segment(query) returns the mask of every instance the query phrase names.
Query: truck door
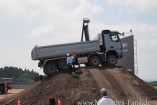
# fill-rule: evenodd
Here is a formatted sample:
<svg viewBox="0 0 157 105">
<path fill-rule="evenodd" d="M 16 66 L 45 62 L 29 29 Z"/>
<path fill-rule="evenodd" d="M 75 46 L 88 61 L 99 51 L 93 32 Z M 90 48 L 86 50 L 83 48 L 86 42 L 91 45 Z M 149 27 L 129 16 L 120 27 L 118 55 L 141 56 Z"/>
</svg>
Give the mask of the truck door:
<svg viewBox="0 0 157 105">
<path fill-rule="evenodd" d="M 120 52 L 121 48 L 121 44 L 120 37 L 119 39 L 118 33 L 111 33 L 110 36 L 110 50 L 116 50 L 114 51 Z"/>
<path fill-rule="evenodd" d="M 105 45 L 105 49 L 106 51 L 110 50 L 110 39 L 111 41 L 109 34 L 104 34 L 104 45 L 105 43 L 104 47 Z"/>
</svg>

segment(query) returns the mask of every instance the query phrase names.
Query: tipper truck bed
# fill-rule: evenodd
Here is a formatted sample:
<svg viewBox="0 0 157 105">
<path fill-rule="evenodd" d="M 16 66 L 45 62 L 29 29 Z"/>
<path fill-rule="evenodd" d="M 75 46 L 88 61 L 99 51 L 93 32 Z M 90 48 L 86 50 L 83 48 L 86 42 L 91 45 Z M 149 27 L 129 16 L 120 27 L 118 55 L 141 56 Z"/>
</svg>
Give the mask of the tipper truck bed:
<svg viewBox="0 0 157 105">
<path fill-rule="evenodd" d="M 44 46 L 35 46 L 35 47 L 32 52 L 32 59 L 35 60 L 49 59 L 61 57 L 65 58 L 67 53 L 72 52 L 74 52 L 78 54 L 81 53 L 81 54 L 86 53 L 91 53 L 100 51 L 99 42 L 98 40 L 94 41 L 80 42 L 74 43 L 62 44 L 58 45 Z"/>
<path fill-rule="evenodd" d="M 32 51 L 31 54 L 32 60 L 39 60 L 38 67 L 42 67 L 44 72 L 46 75 L 50 75 L 54 74 L 57 70 L 65 70 L 67 69 L 66 64 L 66 55 L 67 53 L 71 54 L 73 51 L 76 55 L 76 65 L 79 64 L 84 64 L 87 66 L 91 66 L 98 67 L 101 63 L 101 65 L 105 65 L 107 64 L 111 66 L 117 65 L 116 64 L 118 59 L 122 58 L 122 44 L 119 37 L 120 33 L 118 31 L 102 30 L 103 31 L 99 34 L 97 36 L 95 40 L 90 41 L 88 29 L 88 25 L 89 21 L 88 19 L 84 19 L 83 22 L 82 35 L 81 42 L 70 43 L 64 44 L 53 45 L 45 46 L 35 46 Z M 83 42 L 83 32 L 85 33 L 85 37 L 86 41 Z"/>
</svg>

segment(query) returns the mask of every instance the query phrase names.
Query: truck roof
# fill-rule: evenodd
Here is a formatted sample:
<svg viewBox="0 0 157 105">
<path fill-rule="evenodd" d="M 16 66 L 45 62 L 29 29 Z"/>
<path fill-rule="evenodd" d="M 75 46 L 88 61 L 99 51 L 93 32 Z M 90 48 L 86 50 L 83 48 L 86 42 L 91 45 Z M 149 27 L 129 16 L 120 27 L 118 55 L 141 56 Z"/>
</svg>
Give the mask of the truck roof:
<svg viewBox="0 0 157 105">
<path fill-rule="evenodd" d="M 109 30 L 103 30 L 102 33 L 105 34 L 113 33 L 120 34 L 118 31 L 115 31 L 111 30 L 113 31 Z"/>
</svg>

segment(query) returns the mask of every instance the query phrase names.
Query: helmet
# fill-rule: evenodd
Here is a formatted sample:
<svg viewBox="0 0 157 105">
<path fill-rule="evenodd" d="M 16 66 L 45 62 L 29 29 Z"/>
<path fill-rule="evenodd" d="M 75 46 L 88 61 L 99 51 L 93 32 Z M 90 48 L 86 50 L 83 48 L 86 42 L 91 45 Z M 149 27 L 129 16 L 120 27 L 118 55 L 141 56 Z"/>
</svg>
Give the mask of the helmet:
<svg viewBox="0 0 157 105">
<path fill-rule="evenodd" d="M 56 103 L 56 99 L 55 98 L 51 96 L 49 99 L 49 105 L 55 105 Z"/>
</svg>

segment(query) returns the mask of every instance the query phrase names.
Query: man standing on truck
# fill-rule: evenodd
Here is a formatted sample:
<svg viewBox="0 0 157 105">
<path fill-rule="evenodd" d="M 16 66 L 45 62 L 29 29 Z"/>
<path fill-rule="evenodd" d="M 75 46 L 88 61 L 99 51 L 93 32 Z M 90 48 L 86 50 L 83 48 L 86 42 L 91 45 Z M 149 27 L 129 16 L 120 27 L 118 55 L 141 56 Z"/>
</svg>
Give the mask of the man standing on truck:
<svg viewBox="0 0 157 105">
<path fill-rule="evenodd" d="M 72 59 L 69 54 L 68 52 L 67 55 L 67 64 L 69 72 L 69 75 L 71 75 L 72 69 Z"/>
<path fill-rule="evenodd" d="M 76 56 L 74 52 L 72 52 L 72 57 L 71 55 L 72 59 L 72 66 L 74 73 L 75 71 L 75 66 L 76 60 Z"/>
</svg>

